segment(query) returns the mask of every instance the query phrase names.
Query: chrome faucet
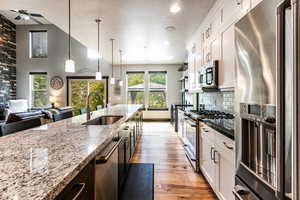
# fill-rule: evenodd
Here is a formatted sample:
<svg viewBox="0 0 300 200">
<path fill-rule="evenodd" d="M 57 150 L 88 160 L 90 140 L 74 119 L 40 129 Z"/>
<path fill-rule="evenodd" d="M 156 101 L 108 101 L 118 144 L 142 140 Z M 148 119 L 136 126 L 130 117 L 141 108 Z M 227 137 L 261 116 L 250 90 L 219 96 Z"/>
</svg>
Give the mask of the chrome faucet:
<svg viewBox="0 0 300 200">
<path fill-rule="evenodd" d="M 87 116 L 87 120 L 88 122 L 91 118 L 92 113 L 90 109 L 90 98 L 92 94 L 94 94 L 98 96 L 100 98 L 101 98 L 99 94 L 96 92 L 93 92 L 89 93 L 89 94 L 87 98 L 87 102 L 86 107 L 87 111 L 86 116 Z"/>
</svg>

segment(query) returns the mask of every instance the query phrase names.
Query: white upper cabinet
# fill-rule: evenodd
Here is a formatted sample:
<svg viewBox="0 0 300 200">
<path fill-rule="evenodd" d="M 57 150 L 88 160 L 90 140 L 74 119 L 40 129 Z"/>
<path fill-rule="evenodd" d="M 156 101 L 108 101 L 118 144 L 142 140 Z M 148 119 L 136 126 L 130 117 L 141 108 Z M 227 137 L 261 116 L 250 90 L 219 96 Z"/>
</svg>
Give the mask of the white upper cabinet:
<svg viewBox="0 0 300 200">
<path fill-rule="evenodd" d="M 189 48 L 188 62 L 189 62 L 189 90 L 199 89 L 199 85 L 197 82 L 197 71 L 205 64 L 214 60 L 219 60 L 219 84 L 220 88 L 234 88 L 235 82 L 235 58 L 234 35 L 234 24 L 242 17 L 263 0 L 217 0 L 215 4 L 212 8 L 194 36 L 193 35 L 194 41 L 190 42 L 194 44 L 194 52 L 192 47 Z"/>
<path fill-rule="evenodd" d="M 263 1 L 264 0 L 251 0 L 251 8 L 253 8 L 257 6 L 257 5 Z"/>
<path fill-rule="evenodd" d="M 189 83 L 188 81 L 189 85 L 188 88 L 189 90 L 193 90 L 196 89 L 196 69 L 197 71 L 196 62 L 196 57 L 195 50 L 196 46 L 194 45 L 191 50 L 193 51 L 188 55 L 188 71 Z"/>
<path fill-rule="evenodd" d="M 230 26 L 221 33 L 221 59 L 219 69 L 219 87 L 222 88 L 233 88 L 235 85 L 235 55 L 234 34 L 234 24 Z"/>
</svg>

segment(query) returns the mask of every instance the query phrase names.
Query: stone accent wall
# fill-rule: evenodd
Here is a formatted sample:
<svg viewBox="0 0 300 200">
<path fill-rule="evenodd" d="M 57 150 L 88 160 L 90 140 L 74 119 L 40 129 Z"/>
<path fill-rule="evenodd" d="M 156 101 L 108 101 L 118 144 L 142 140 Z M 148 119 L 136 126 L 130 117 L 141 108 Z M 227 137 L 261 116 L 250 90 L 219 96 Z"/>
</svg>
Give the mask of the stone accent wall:
<svg viewBox="0 0 300 200">
<path fill-rule="evenodd" d="M 226 91 L 222 92 L 204 92 L 199 94 L 199 104 L 203 104 L 205 105 L 205 109 L 210 110 L 216 110 L 223 111 L 231 113 L 234 113 L 234 92 L 232 91 Z"/>
<path fill-rule="evenodd" d="M 16 97 L 16 26 L 2 15 L 0 15 L 0 104 L 2 103 L 6 103 L 8 100 L 17 98 Z"/>
</svg>

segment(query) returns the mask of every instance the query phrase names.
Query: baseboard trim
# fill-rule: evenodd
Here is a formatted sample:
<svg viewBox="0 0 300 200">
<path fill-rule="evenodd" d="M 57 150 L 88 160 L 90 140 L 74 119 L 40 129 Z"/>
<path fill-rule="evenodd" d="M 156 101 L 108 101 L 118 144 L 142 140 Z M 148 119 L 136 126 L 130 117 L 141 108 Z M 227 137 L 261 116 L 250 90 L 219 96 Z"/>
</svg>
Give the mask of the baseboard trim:
<svg viewBox="0 0 300 200">
<path fill-rule="evenodd" d="M 170 119 L 143 119 L 144 122 L 170 122 Z"/>
</svg>

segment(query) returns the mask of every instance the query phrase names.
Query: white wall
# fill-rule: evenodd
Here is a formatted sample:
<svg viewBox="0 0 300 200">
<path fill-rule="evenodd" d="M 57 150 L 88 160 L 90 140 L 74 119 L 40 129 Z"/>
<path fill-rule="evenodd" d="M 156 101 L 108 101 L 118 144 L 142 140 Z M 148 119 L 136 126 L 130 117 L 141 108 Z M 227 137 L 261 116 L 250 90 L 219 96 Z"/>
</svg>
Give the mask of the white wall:
<svg viewBox="0 0 300 200">
<path fill-rule="evenodd" d="M 66 105 L 66 76 L 94 76 L 97 69 L 97 60 L 92 60 L 87 57 L 87 48 L 75 39 L 71 39 L 71 46 L 72 58 L 75 62 L 76 66 L 76 73 L 65 73 L 64 68 L 65 61 L 68 56 L 68 35 L 63 31 L 54 25 L 18 25 L 17 28 L 17 98 L 29 99 L 29 72 L 47 72 L 49 82 L 51 77 L 58 75 L 63 78 L 65 83 L 63 88 L 60 90 L 54 90 L 49 87 L 49 96 L 57 96 L 63 100 L 63 105 Z M 44 59 L 29 59 L 29 30 L 47 30 L 48 34 L 48 58 Z M 102 69 L 103 75 L 110 75 L 111 71 L 111 65 L 106 62 L 102 62 Z"/>
<path fill-rule="evenodd" d="M 122 78 L 124 82 L 124 85 L 121 91 L 122 95 L 118 97 L 112 96 L 111 96 L 113 104 L 114 103 L 126 103 L 126 95 L 127 97 L 126 88 L 126 72 L 129 71 L 146 71 L 144 72 L 153 71 L 167 71 L 167 104 L 169 109 L 172 103 L 181 103 L 180 88 L 180 84 L 179 79 L 181 78 L 182 74 L 181 72 L 178 72 L 178 67 L 179 69 L 180 65 L 154 65 L 148 64 L 150 65 L 129 65 L 123 66 L 123 69 Z M 159 119 L 169 119 L 170 117 L 170 111 L 147 111 L 145 112 L 144 113 L 144 118 Z M 116 66 L 114 71 L 115 77 L 120 77 L 120 67 Z M 147 85 L 147 80 L 146 83 Z"/>
</svg>

